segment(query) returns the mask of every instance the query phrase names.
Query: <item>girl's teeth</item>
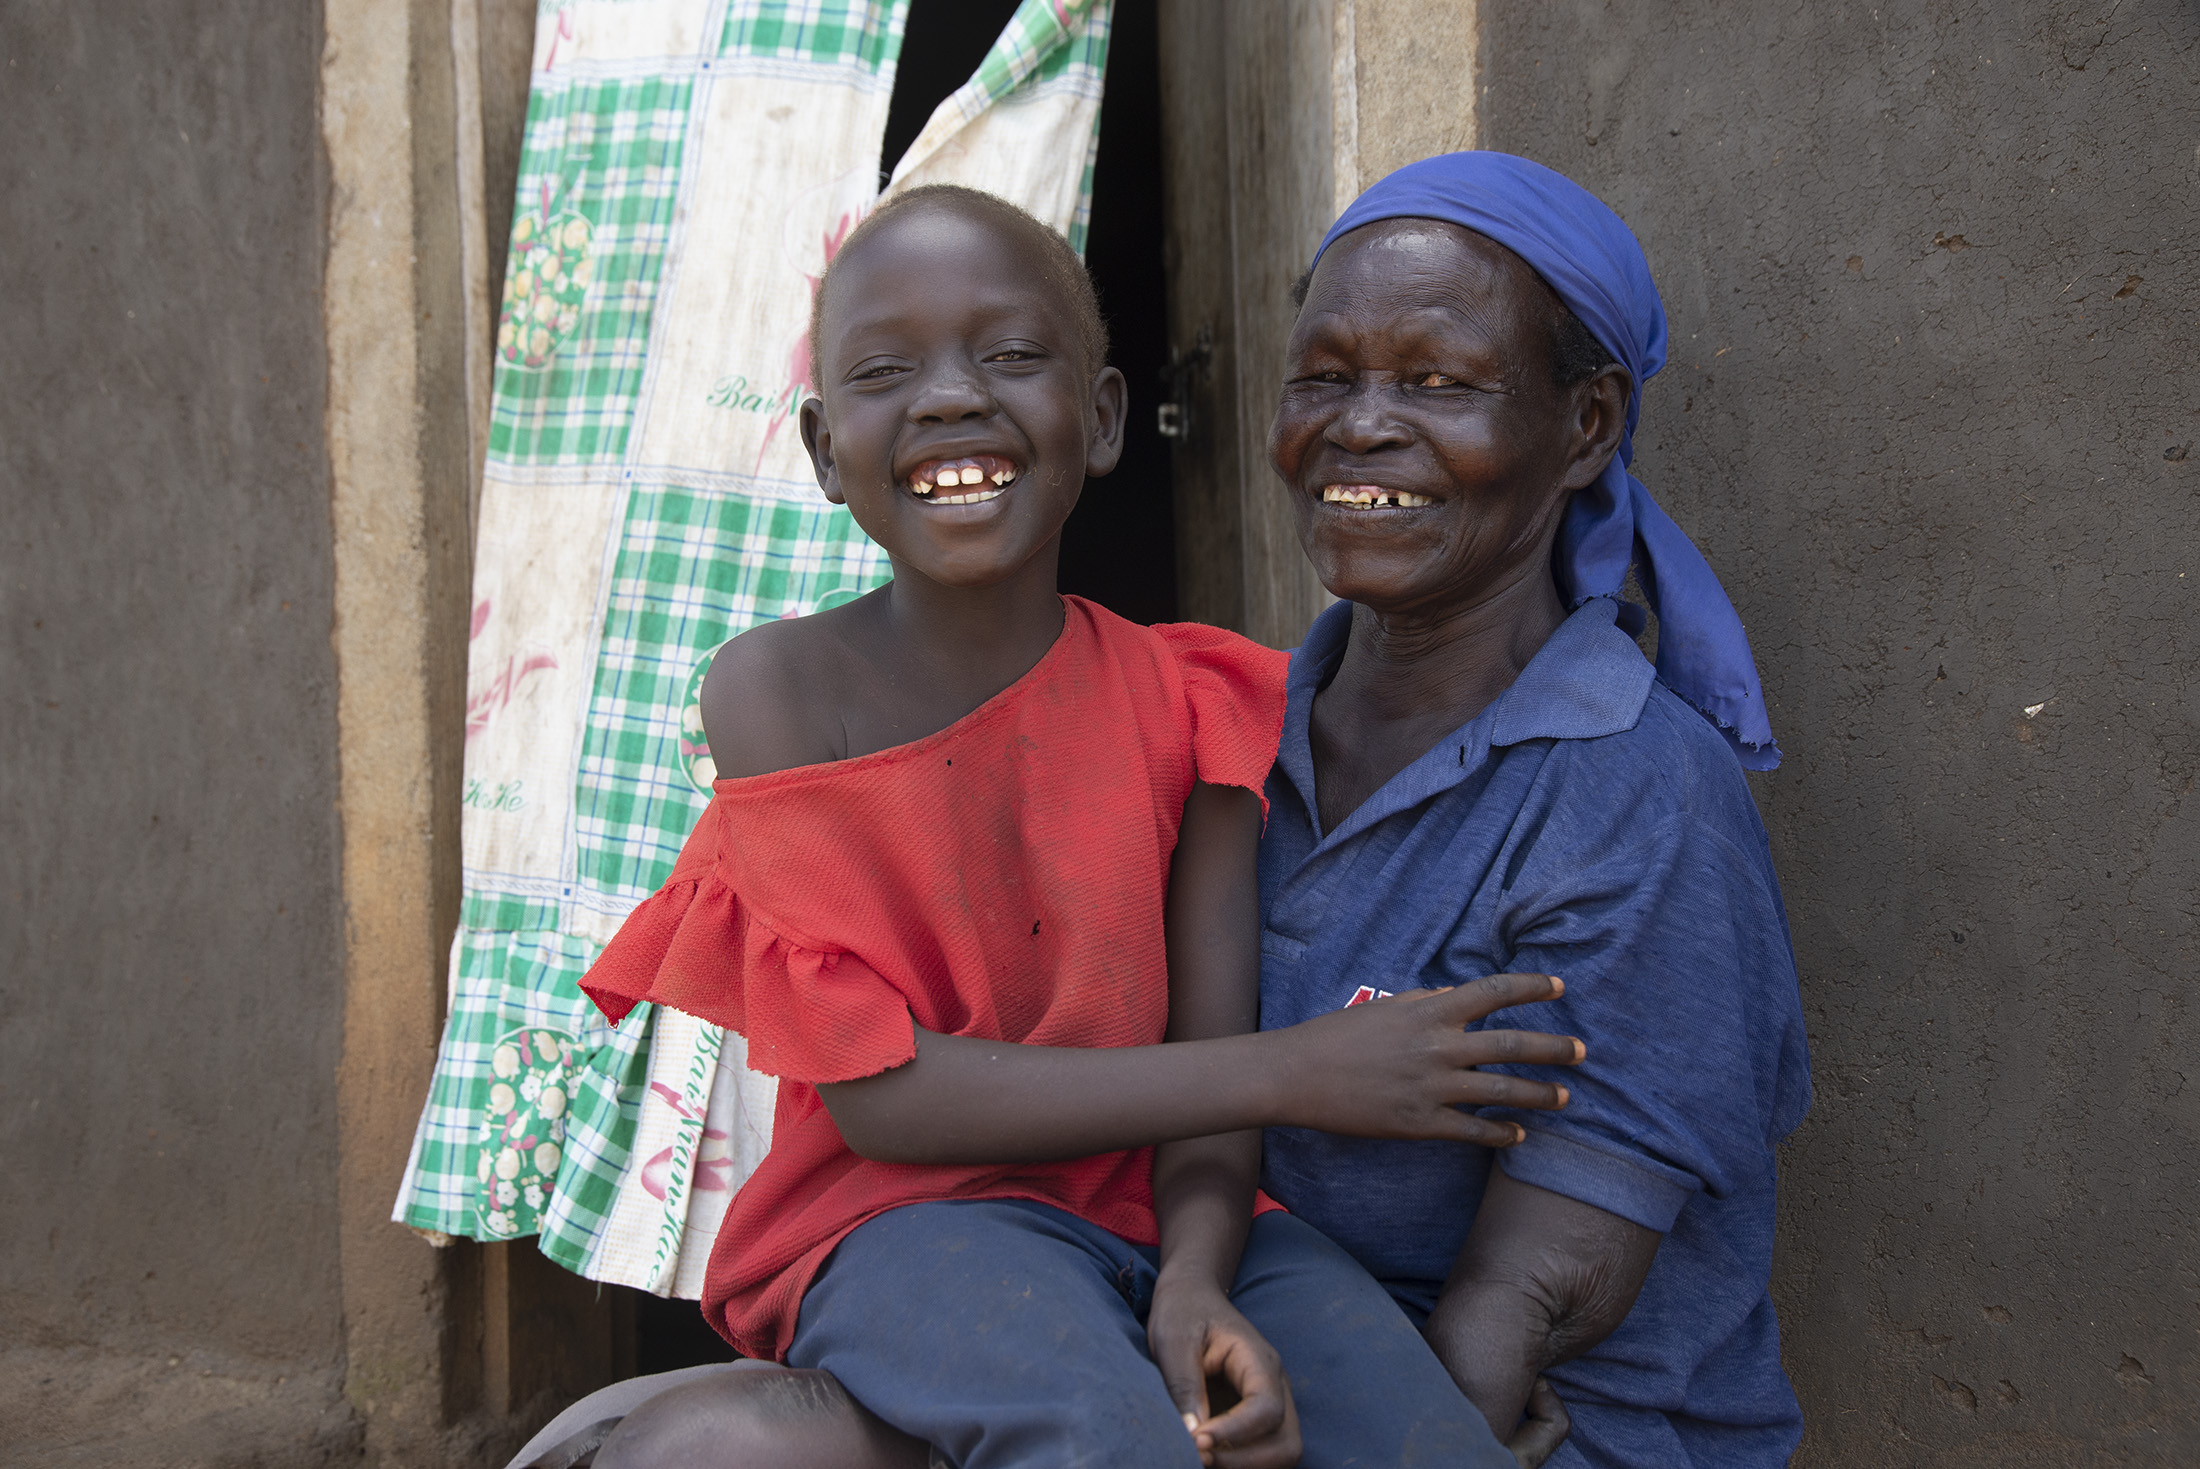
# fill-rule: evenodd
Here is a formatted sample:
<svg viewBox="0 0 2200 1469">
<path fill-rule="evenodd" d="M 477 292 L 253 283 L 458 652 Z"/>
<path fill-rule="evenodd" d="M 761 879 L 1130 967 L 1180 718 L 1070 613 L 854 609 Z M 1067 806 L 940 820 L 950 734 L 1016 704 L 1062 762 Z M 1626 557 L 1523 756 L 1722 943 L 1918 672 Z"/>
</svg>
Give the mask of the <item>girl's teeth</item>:
<svg viewBox="0 0 2200 1469">
<path fill-rule="evenodd" d="M 922 476 L 913 477 L 910 486 L 912 493 L 922 497 L 932 497 L 935 503 L 970 503 L 973 498 L 989 498 L 1001 488 L 1018 478 L 1018 469 L 1011 465 L 989 471 L 988 464 L 1003 464 L 998 458 L 989 458 L 986 462 L 966 461 L 929 468 L 924 472 L 936 479 L 936 488 L 946 490 L 964 486 L 980 486 L 990 481 L 994 491 L 978 497 L 933 496 L 935 486 Z"/>
</svg>

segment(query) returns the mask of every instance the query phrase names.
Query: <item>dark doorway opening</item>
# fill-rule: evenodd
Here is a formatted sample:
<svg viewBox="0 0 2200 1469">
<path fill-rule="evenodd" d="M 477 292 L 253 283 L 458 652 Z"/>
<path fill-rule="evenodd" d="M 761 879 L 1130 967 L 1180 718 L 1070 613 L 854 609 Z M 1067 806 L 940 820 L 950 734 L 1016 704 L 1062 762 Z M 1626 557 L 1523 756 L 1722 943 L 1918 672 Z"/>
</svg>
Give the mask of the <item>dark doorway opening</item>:
<svg viewBox="0 0 2200 1469">
<path fill-rule="evenodd" d="M 1128 380 L 1130 405 L 1123 458 L 1111 476 L 1090 483 L 1065 532 L 1060 581 L 1063 590 L 1089 598 L 1138 623 L 1169 621 L 1177 616 L 1174 496 L 1170 444 L 1158 433 L 1157 412 L 1168 349 L 1162 207 L 1162 149 L 1157 0 L 1116 0 L 1086 253 L 1111 333 L 1111 359 Z"/>
<path fill-rule="evenodd" d="M 1169 447 L 1158 431 L 1156 414 L 1167 347 L 1163 246 L 1157 0 L 1115 0 L 1086 255 L 1111 332 L 1111 359 L 1129 381 L 1130 409 L 1123 457 L 1114 474 L 1090 483 L 1065 532 L 1059 585 L 1138 623 L 1166 621 L 1176 617 L 1173 485 Z M 1017 0 L 911 0 L 882 147 L 882 182 L 942 100 L 974 72 L 1017 7 Z M 735 1353 L 703 1320 L 696 1302 L 635 1292 L 635 1368 L 642 1375 L 733 1358 Z"/>
<path fill-rule="evenodd" d="M 674 1297 L 660 1298 L 635 1289 L 634 1329 L 635 1333 L 635 1374 L 650 1375 L 690 1366 L 734 1360 L 739 1354 L 704 1321 L 698 1302 Z"/>
</svg>

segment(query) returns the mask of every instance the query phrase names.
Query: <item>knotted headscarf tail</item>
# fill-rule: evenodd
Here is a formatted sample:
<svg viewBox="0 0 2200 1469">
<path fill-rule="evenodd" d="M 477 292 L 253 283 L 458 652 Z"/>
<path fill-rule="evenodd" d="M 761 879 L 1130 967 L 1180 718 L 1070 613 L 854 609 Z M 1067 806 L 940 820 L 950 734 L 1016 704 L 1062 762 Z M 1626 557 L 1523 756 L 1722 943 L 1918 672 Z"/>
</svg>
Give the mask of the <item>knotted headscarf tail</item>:
<svg viewBox="0 0 2200 1469">
<path fill-rule="evenodd" d="M 1603 202 L 1561 174 L 1525 159 L 1499 152 L 1469 151 L 1439 155 L 1399 168 L 1363 193 L 1329 229 L 1314 261 L 1341 235 L 1371 222 L 1400 217 L 1432 218 L 1473 230 L 1507 247 L 1532 267 L 1634 378 L 1620 449 L 1597 481 L 1577 493 L 1559 530 L 1553 569 L 1570 608 L 1598 596 L 1618 596 L 1631 565 L 1658 624 L 1658 679 L 1715 722 L 1748 769 L 1770 770 L 1780 763 L 1753 658 L 1740 618 L 1705 558 L 1629 471 L 1643 384 L 1665 365 L 1668 325 L 1642 248 L 1623 221 Z M 1645 620 L 1623 604 L 1623 624 L 1638 632 Z"/>
</svg>

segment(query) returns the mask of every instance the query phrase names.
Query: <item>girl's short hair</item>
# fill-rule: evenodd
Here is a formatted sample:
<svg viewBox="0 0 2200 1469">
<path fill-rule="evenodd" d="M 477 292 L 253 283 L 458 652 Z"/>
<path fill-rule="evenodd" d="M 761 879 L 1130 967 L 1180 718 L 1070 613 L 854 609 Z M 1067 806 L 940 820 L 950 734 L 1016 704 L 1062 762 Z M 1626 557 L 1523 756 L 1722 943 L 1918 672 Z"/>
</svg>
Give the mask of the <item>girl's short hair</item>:
<svg viewBox="0 0 2200 1469">
<path fill-rule="evenodd" d="M 1001 229 L 1040 262 L 1047 282 L 1066 295 L 1076 318 L 1084 371 L 1089 378 L 1107 363 L 1109 336 L 1093 281 L 1082 260 L 1062 235 L 1020 207 L 995 195 L 961 185 L 933 183 L 896 194 L 877 207 L 844 239 L 814 291 L 808 334 L 813 377 L 821 372 L 823 360 L 821 325 L 835 270 L 869 235 L 903 212 L 923 207 L 939 208 Z"/>
</svg>

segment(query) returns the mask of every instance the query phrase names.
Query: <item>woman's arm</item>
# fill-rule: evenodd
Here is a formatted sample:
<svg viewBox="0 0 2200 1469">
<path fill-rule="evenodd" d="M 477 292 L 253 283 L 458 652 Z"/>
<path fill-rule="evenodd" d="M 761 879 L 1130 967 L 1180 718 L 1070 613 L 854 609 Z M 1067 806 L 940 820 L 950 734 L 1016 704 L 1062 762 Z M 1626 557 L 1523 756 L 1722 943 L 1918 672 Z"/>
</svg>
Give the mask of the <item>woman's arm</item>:
<svg viewBox="0 0 2200 1469">
<path fill-rule="evenodd" d="M 1501 1440 L 1512 1437 L 1539 1373 L 1590 1349 L 1623 1321 L 1649 1271 L 1662 1234 L 1604 1210 L 1514 1179 L 1493 1162 L 1479 1212 L 1424 1332 L 1434 1350 Z"/>
</svg>

